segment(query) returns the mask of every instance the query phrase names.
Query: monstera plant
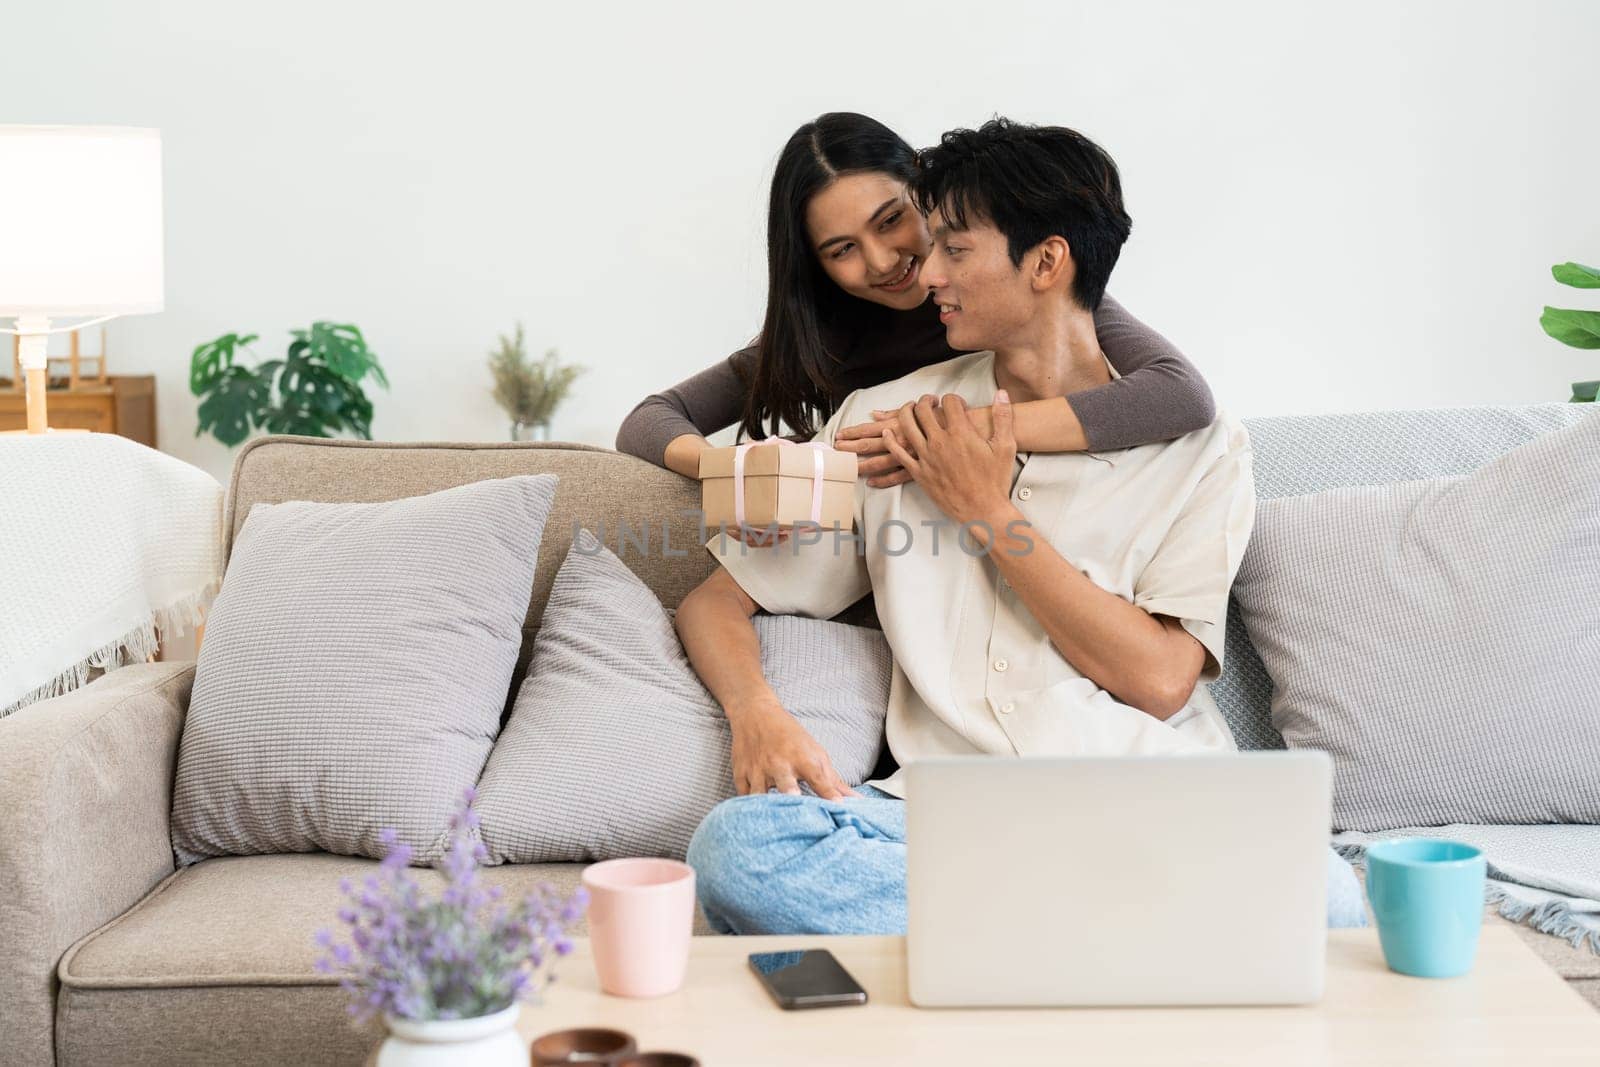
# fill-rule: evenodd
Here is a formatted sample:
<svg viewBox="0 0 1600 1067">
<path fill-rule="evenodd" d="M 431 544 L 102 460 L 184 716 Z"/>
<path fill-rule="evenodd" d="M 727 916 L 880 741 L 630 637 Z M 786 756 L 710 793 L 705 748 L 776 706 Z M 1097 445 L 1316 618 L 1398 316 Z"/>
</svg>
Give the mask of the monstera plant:
<svg viewBox="0 0 1600 1067">
<path fill-rule="evenodd" d="M 284 359 L 257 360 L 253 366 L 238 361 L 243 352 L 256 357 L 250 346 L 259 336 L 229 333 L 198 346 L 191 357 L 190 390 L 201 399 L 196 437 L 208 431 L 231 448 L 256 431 L 324 437 L 347 433 L 369 440 L 373 408 L 362 385 L 369 376 L 386 389 L 389 384 L 378 360 L 355 325 L 318 321 L 306 329 L 295 329 Z"/>
<path fill-rule="evenodd" d="M 1600 349 L 1600 311 L 1558 308 L 1546 306 L 1539 322 L 1547 334 L 1567 345 L 1583 349 Z M 1580 289 L 1600 289 L 1600 270 L 1573 262 L 1552 266 L 1552 274 L 1557 282 Z M 1600 397 L 1600 379 L 1573 383 L 1571 402 L 1596 402 Z"/>
</svg>

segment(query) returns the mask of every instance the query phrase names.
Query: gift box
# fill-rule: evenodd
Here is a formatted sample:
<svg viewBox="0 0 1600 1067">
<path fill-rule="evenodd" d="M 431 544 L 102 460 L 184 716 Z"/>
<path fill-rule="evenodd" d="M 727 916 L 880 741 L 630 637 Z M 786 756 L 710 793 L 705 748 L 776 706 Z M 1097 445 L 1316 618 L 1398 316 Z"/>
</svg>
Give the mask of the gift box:
<svg viewBox="0 0 1600 1067">
<path fill-rule="evenodd" d="M 745 526 L 763 528 L 775 525 L 781 528 L 812 521 L 826 528 L 853 529 L 857 456 L 814 443 L 796 444 L 780 438 L 728 447 L 704 449 L 700 455 L 699 476 L 702 487 L 702 508 L 708 528 Z"/>
</svg>

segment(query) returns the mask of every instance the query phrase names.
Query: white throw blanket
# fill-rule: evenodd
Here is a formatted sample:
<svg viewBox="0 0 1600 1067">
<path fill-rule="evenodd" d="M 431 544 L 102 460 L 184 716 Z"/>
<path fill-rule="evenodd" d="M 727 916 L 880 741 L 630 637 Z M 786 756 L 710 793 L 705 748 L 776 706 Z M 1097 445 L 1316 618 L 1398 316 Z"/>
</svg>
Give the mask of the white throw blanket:
<svg viewBox="0 0 1600 1067">
<path fill-rule="evenodd" d="M 1486 897 L 1506 919 L 1527 924 L 1581 948 L 1586 940 L 1590 949 L 1600 954 L 1600 826 L 1583 824 L 1493 825 L 1455 825 L 1439 827 L 1408 828 L 1368 834 L 1349 830 L 1333 837 L 1334 846 L 1352 862 L 1362 863 L 1367 844 L 1409 836 L 1444 838 L 1472 845 L 1482 850 L 1488 863 Z"/>
<path fill-rule="evenodd" d="M 199 621 L 221 582 L 223 486 L 202 470 L 119 436 L 97 433 L 0 436 L 0 717 L 26 704 L 68 692 L 87 681 L 91 666 L 109 670 L 129 662 L 144 662 L 156 649 L 158 639 L 178 635 Z"/>
</svg>

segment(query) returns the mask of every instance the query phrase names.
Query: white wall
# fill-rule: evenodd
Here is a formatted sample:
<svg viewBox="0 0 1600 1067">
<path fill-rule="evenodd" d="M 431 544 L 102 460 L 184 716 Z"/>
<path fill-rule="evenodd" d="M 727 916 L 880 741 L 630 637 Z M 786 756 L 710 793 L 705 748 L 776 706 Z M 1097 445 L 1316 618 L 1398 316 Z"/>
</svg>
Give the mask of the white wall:
<svg viewBox="0 0 1600 1067">
<path fill-rule="evenodd" d="M 358 322 L 368 333 L 395 386 L 376 398 L 375 435 L 393 439 L 503 439 L 506 422 L 487 395 L 486 349 L 520 317 L 537 349 L 550 345 L 593 368 L 557 420 L 557 436 L 606 445 L 633 402 L 743 344 L 761 318 L 764 189 L 777 151 L 792 128 L 824 109 L 865 110 L 920 144 L 994 114 L 1073 125 L 1099 139 L 1121 163 L 1135 229 L 1111 288 L 1126 305 L 1180 343 L 1208 374 L 1223 403 L 1241 415 L 1564 399 L 1569 380 L 1600 376 L 1600 359 L 1547 340 L 1536 325 L 1542 303 L 1583 298 L 1548 279 L 1554 261 L 1600 261 L 1600 146 L 1594 75 L 1600 4 L 1483 2 L 1295 4 L 1250 0 L 1208 4 L 968 2 L 630 5 L 127 2 L 7 0 L 0 57 L 0 122 L 149 124 L 164 130 L 168 213 L 167 311 L 113 328 L 114 370 L 158 373 L 163 448 L 224 477 L 231 456 L 211 439 L 196 439 L 185 370 L 192 346 L 228 329 L 257 330 L 277 355 L 289 328 L 321 316 Z"/>
</svg>

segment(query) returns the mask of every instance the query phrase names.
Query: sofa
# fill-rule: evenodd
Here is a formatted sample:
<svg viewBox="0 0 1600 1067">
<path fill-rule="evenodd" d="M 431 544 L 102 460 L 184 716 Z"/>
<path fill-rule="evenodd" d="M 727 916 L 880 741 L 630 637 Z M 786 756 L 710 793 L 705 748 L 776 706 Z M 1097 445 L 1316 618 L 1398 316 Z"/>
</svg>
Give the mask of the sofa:
<svg viewBox="0 0 1600 1067">
<path fill-rule="evenodd" d="M 313 931 L 332 924 L 340 879 L 369 871 L 373 862 L 319 853 L 218 858 L 177 869 L 168 832 L 174 770 L 196 664 L 160 661 L 119 669 L 68 695 L 27 707 L 0 722 L 0 944 L 7 952 L 0 979 L 0 1064 L 357 1063 L 381 1036 L 375 1027 L 352 1024 L 335 980 L 314 971 Z M 670 608 L 712 571 L 713 560 L 695 547 L 697 486 L 679 476 L 609 450 L 570 444 L 385 443 L 274 436 L 251 441 L 238 454 L 229 488 L 225 536 L 229 548 L 254 503 L 290 500 L 377 501 L 421 494 L 481 479 L 549 471 L 561 480 L 541 546 L 519 658 L 506 703 L 520 686 L 553 578 L 578 526 L 594 530 L 614 548 L 618 522 L 651 527 L 652 552 L 623 554 L 624 560 Z M 1250 421 L 1260 495 L 1275 496 L 1465 471 L 1574 417 L 1565 405 L 1275 418 Z M 1243 748 L 1281 747 L 1266 710 L 1271 686 L 1235 612 L 1231 613 L 1225 675 L 1211 687 Z M 1519 926 L 1527 942 L 1592 1003 L 1600 1008 L 1600 956 Z M 541 880 L 571 887 L 582 867 L 572 864 L 493 867 L 487 880 L 512 890 Z M 862 624 L 875 624 L 870 597 L 841 617 Z"/>
</svg>

